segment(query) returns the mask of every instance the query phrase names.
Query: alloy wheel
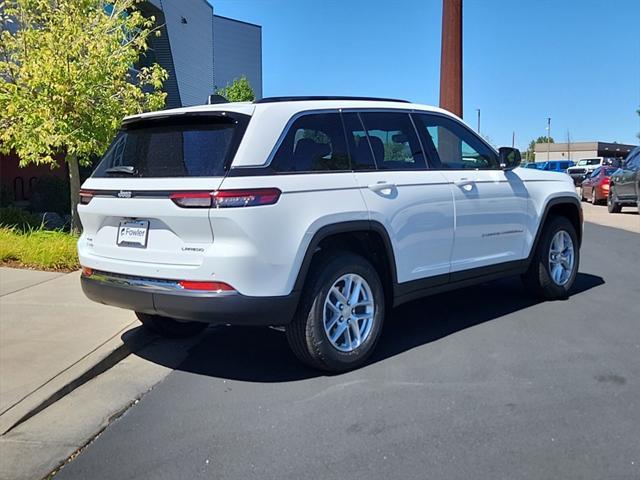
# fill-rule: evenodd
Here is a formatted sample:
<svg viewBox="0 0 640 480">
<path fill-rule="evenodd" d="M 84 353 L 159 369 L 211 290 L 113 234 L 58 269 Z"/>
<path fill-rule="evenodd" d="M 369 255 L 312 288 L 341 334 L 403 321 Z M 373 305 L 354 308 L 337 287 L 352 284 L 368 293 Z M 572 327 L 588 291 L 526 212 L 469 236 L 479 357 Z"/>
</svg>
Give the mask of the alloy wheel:
<svg viewBox="0 0 640 480">
<path fill-rule="evenodd" d="M 562 286 L 566 284 L 572 276 L 575 262 L 575 257 L 573 241 L 569 233 L 564 230 L 559 230 L 554 236 L 550 244 L 549 257 L 549 270 L 552 281 L 558 286 Z"/>
<path fill-rule="evenodd" d="M 342 352 L 352 352 L 365 342 L 371 333 L 375 314 L 375 304 L 372 289 L 364 278 L 356 274 L 345 274 L 335 281 L 326 296 L 323 311 L 323 323 L 326 336 L 333 347 Z"/>
</svg>

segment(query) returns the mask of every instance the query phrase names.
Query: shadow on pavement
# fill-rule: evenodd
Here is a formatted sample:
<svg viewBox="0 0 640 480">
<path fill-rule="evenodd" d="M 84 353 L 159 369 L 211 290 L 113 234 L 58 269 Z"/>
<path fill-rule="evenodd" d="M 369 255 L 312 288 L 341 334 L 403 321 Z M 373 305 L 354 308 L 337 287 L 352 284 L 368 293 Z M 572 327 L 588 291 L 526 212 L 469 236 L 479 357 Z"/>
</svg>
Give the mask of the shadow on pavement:
<svg viewBox="0 0 640 480">
<path fill-rule="evenodd" d="M 532 306 L 539 302 L 526 292 L 517 278 L 509 278 L 432 296 L 400 306 L 395 309 L 386 323 L 379 343 L 370 361 L 374 363 L 474 326 Z M 275 329 L 260 327 L 212 327 L 206 330 L 185 361 L 175 365 L 157 349 L 143 349 L 134 353 L 153 362 L 175 369 L 202 375 L 253 382 L 281 382 L 301 380 L 316 377 L 324 374 L 306 367 L 297 360 L 289 349 L 284 332 Z M 597 287 L 605 283 L 602 277 L 579 272 L 572 290 L 572 296 Z M 127 344 L 134 330 L 123 334 L 123 341 Z"/>
</svg>

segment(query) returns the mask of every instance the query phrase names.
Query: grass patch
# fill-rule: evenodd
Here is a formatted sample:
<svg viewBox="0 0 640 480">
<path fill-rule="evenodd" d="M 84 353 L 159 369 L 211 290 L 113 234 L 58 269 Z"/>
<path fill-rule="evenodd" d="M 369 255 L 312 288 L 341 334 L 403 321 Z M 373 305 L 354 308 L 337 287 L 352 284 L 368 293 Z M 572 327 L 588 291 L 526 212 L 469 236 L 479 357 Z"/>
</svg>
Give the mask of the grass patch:
<svg viewBox="0 0 640 480">
<path fill-rule="evenodd" d="M 54 270 L 71 271 L 80 268 L 77 254 L 77 236 L 60 231 L 49 231 L 42 229 L 33 229 L 22 231 L 16 228 L 6 227 L 0 227 L 0 262 L 5 266 L 25 267 L 46 270 Z"/>
</svg>

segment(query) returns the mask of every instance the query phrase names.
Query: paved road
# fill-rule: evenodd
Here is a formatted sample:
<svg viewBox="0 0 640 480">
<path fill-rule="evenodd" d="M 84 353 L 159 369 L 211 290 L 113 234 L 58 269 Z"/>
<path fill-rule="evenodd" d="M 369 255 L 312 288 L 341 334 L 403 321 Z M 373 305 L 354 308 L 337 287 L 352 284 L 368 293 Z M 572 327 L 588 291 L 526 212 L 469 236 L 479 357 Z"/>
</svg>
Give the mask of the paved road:
<svg viewBox="0 0 640 480">
<path fill-rule="evenodd" d="M 282 333 L 271 329 L 212 329 L 193 350 L 189 358 L 57 475 L 63 479 L 302 479 L 390 479 L 394 478 L 467 479 L 596 479 L 640 479 L 640 235 L 587 223 L 581 270 L 574 294 L 566 301 L 535 303 L 525 294 L 518 280 L 505 280 L 437 296 L 399 308 L 387 326 L 372 364 L 357 371 L 337 376 L 321 376 L 298 365 L 288 350 Z"/>
</svg>

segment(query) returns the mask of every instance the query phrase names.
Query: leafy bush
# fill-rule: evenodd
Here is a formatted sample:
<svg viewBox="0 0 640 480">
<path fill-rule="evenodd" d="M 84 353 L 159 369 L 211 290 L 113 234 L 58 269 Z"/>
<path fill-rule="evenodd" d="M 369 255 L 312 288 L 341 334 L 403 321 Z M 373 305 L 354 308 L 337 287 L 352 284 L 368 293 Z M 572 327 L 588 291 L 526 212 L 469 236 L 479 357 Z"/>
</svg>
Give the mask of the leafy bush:
<svg viewBox="0 0 640 480">
<path fill-rule="evenodd" d="M 27 267 L 49 270 L 59 270 L 70 271 L 79 268 L 79 263 L 77 255 L 77 236 L 59 231 L 49 231 L 38 229 L 22 232 L 14 228 L 0 227 L 0 263 L 16 264 Z"/>
<path fill-rule="evenodd" d="M 26 211 L 16 207 L 6 207 L 4 208 L 0 208 L 0 226 L 5 227 L 11 227 L 21 231 L 26 231 L 40 227 L 41 222 L 40 222 L 38 217 Z"/>
<path fill-rule="evenodd" d="M 248 80 L 244 75 L 240 77 L 235 79 L 224 88 L 217 89 L 215 93 L 223 96 L 230 102 L 240 102 L 255 101 L 255 94 Z"/>
<path fill-rule="evenodd" d="M 43 176 L 38 178 L 34 184 L 30 201 L 32 211 L 37 212 L 55 212 L 61 215 L 69 214 L 71 209 L 70 204 L 70 195 L 68 182 L 60 178 L 53 176 Z"/>
</svg>

